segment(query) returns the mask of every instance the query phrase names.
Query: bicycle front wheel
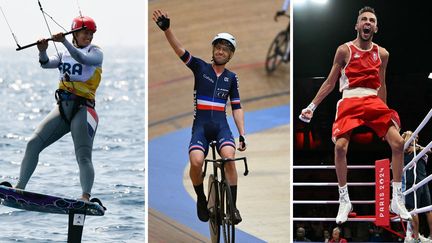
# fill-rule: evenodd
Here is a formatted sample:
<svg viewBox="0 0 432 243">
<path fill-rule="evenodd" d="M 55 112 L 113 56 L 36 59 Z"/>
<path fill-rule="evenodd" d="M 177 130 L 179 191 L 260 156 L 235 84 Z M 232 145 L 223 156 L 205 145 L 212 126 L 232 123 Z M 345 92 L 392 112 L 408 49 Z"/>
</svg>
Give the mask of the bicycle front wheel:
<svg viewBox="0 0 432 243">
<path fill-rule="evenodd" d="M 219 243 L 220 241 L 220 224 L 221 226 L 219 208 L 220 207 L 219 202 L 219 195 L 217 183 L 219 183 L 215 180 L 213 175 L 209 175 L 208 186 L 208 206 L 210 218 L 209 219 L 209 225 L 211 242 L 214 243 Z"/>
<path fill-rule="evenodd" d="M 224 242 L 228 243 L 235 242 L 235 235 L 234 212 L 234 205 L 233 201 L 230 187 L 227 181 L 226 181 L 220 186 L 222 186 L 221 191 L 221 216 L 220 214 L 221 219 L 221 223 L 223 234 Z"/>
<path fill-rule="evenodd" d="M 265 67 L 268 74 L 269 74 L 273 73 L 276 69 L 283 61 L 284 56 L 287 50 L 289 41 L 288 40 L 288 35 L 287 30 L 283 30 L 285 31 L 280 31 L 271 44 L 266 57 Z"/>
</svg>

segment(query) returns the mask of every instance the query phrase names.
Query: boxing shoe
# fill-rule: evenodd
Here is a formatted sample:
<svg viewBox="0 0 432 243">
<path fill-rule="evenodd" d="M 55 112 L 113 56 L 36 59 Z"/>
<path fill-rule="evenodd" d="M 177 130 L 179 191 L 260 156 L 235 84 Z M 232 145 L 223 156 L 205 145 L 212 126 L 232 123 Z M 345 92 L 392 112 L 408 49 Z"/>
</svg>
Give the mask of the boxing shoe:
<svg viewBox="0 0 432 243">
<path fill-rule="evenodd" d="M 392 182 L 393 190 L 393 196 L 390 207 L 390 211 L 400 216 L 402 219 L 410 221 L 412 220 L 412 216 L 411 215 L 408 211 L 405 206 L 404 200 L 404 196 L 402 192 L 401 186 L 402 182 Z"/>
<path fill-rule="evenodd" d="M 349 213 L 353 210 L 352 204 L 349 199 L 349 198 L 341 196 L 339 200 L 339 208 L 338 213 L 336 218 L 336 222 L 337 224 L 341 224 L 347 221 Z"/>
<path fill-rule="evenodd" d="M 394 196 L 391 202 L 390 209 L 390 211 L 394 213 L 395 214 L 399 215 L 402 219 L 410 221 L 412 220 L 412 216 L 411 215 L 407 210 L 402 199 L 402 197 L 403 196 L 399 195 L 395 197 Z"/>
<path fill-rule="evenodd" d="M 419 243 L 421 242 L 420 239 L 416 239 L 411 236 L 407 235 L 406 236 L 404 240 L 404 243 Z"/>
<path fill-rule="evenodd" d="M 424 237 L 423 235 L 419 234 L 419 239 L 421 243 L 432 243 L 432 241 L 428 238 Z"/>
</svg>

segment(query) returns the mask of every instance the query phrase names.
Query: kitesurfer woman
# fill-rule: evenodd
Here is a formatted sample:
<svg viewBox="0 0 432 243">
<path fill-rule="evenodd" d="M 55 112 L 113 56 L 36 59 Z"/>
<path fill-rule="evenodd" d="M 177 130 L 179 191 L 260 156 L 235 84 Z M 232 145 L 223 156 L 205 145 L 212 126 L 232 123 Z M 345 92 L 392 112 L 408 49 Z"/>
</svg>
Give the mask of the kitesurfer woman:
<svg viewBox="0 0 432 243">
<path fill-rule="evenodd" d="M 79 166 L 80 180 L 82 191 L 81 200 L 89 201 L 94 180 L 94 170 L 92 162 L 92 146 L 98 123 L 98 118 L 95 108 L 95 94 L 101 80 L 103 54 L 100 48 L 92 44 L 93 36 L 96 31 L 95 21 L 91 17 L 80 16 L 73 19 L 71 30 L 85 28 L 73 34 L 73 40 L 71 44 L 63 33 L 53 34 L 52 41 L 63 43 L 64 50 L 51 57 L 47 56 L 48 39 L 39 39 L 37 46 L 39 50 L 39 61 L 42 68 L 58 68 L 60 73 L 59 78 L 59 87 L 55 94 L 57 104 L 54 108 L 37 127 L 27 144 L 24 157 L 22 161 L 19 178 L 16 188 L 24 189 L 35 169 L 38 163 L 40 152 L 66 134 L 71 132 L 77 161 Z"/>
</svg>

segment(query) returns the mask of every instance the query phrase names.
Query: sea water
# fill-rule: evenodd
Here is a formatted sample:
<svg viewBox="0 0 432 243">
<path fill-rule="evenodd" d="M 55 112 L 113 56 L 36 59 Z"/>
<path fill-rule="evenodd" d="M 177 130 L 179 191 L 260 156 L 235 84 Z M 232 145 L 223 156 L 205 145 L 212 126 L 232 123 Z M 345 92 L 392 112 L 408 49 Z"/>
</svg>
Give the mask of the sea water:
<svg viewBox="0 0 432 243">
<path fill-rule="evenodd" d="M 99 116 L 99 123 L 93 149 L 93 163 L 95 171 L 95 180 L 91 195 L 100 199 L 107 208 L 105 216 L 87 216 L 82 238 L 83 242 L 143 242 L 145 229 L 144 216 L 145 165 L 144 160 L 145 134 L 145 101 L 144 97 L 145 91 L 145 56 L 144 47 L 112 48 L 103 48 L 104 58 L 102 80 L 96 94 L 96 110 Z M 36 47 L 18 52 L 11 48 L 0 48 L 0 181 L 7 181 L 16 184 L 27 141 L 39 123 L 55 106 L 54 92 L 58 85 L 58 69 L 40 69 Z M 71 135 L 67 134 L 57 142 L 47 148 L 41 153 L 38 165 L 25 190 L 41 193 L 72 198 L 79 198 L 81 194 L 77 164 Z M 68 215 L 52 214 L 24 211 L 0 205 L 0 242 L 66 242 Z M 54 54 L 56 49 L 50 48 L 48 54 Z"/>
</svg>

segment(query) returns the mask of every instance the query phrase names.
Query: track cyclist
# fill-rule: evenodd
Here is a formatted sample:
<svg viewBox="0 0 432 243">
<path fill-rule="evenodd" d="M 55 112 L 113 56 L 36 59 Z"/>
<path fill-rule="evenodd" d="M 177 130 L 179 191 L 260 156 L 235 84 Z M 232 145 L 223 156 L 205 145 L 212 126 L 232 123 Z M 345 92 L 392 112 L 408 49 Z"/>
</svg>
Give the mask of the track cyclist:
<svg viewBox="0 0 432 243">
<path fill-rule="evenodd" d="M 220 33 L 215 36 L 212 41 L 212 62 L 208 63 L 198 58 L 191 55 L 182 45 L 176 37 L 170 26 L 170 20 L 166 12 L 159 10 L 153 11 L 153 19 L 164 32 L 166 38 L 175 52 L 186 65 L 191 69 L 194 74 L 195 79 L 194 84 L 194 104 L 195 112 L 192 130 L 192 136 L 189 147 L 190 169 L 189 173 L 197 196 L 197 213 L 200 220 L 204 222 L 209 221 L 209 212 L 207 208 L 207 200 L 204 191 L 202 173 L 202 166 L 209 149 L 209 143 L 214 140 L 217 141 L 217 150 L 222 158 L 235 158 L 235 141 L 228 125 L 226 118 L 225 108 L 228 98 L 230 99 L 233 116 L 240 136 L 238 150 L 243 152 L 246 148 L 246 144 L 244 124 L 244 114 L 240 104 L 240 100 L 238 86 L 238 80 L 237 75 L 224 67 L 233 56 L 236 48 L 236 40 L 231 34 L 225 33 Z M 239 211 L 236 208 L 237 186 L 237 174 L 235 163 L 231 162 L 226 164 L 225 171 L 231 190 L 234 203 L 234 223 L 238 223 L 242 221 Z"/>
</svg>

